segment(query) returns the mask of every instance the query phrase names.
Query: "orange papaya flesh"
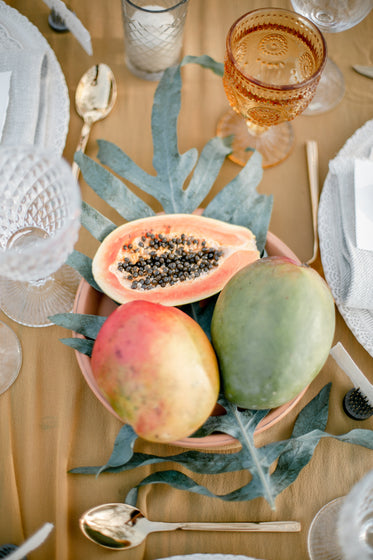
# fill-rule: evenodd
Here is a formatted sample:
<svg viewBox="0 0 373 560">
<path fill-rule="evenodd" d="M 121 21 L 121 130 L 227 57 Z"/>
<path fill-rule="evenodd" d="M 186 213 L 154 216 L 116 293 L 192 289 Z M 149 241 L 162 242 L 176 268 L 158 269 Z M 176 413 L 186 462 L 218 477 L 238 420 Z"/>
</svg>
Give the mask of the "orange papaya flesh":
<svg viewBox="0 0 373 560">
<path fill-rule="evenodd" d="M 104 239 L 93 258 L 92 271 L 95 280 L 104 293 L 120 304 L 135 300 L 149 301 L 171 306 L 181 305 L 201 300 L 220 292 L 231 277 L 242 268 L 259 258 L 254 234 L 247 228 L 193 214 L 164 214 L 129 222 L 117 228 Z"/>
</svg>

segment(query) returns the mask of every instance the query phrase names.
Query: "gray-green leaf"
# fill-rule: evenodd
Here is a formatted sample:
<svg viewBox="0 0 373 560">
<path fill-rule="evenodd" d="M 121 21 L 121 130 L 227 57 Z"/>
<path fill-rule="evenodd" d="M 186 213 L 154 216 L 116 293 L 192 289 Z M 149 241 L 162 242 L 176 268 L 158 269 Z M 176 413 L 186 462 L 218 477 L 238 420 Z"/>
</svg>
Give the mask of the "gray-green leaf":
<svg viewBox="0 0 373 560">
<path fill-rule="evenodd" d="M 63 313 L 59 314 L 56 314 L 48 318 L 55 324 L 76 332 L 88 338 L 95 340 L 107 317 L 87 314 L 69 313 Z"/>
<path fill-rule="evenodd" d="M 373 447 L 373 433 L 368 430 L 358 430 L 339 436 L 328 435 L 325 430 L 327 420 L 330 389 L 330 384 L 322 389 L 318 395 L 307 404 L 299 414 L 295 423 L 291 437 L 287 440 L 270 443 L 259 448 L 255 448 L 253 436 L 258 423 L 265 417 L 268 411 L 239 410 L 221 397 L 218 402 L 226 408 L 228 414 L 218 417 L 211 417 L 206 424 L 211 423 L 218 431 L 229 434 L 239 439 L 242 445 L 241 451 L 230 453 L 220 453 L 196 451 L 188 451 L 168 457 L 137 453 L 133 453 L 134 436 L 131 430 L 121 429 L 115 443 L 113 453 L 107 464 L 102 467 L 79 467 L 70 472 L 85 474 L 97 474 L 103 472 L 120 472 L 146 465 L 169 462 L 176 463 L 196 473 L 213 474 L 238 471 L 245 469 L 250 471 L 252 477 L 249 483 L 225 495 L 218 495 L 198 484 L 190 477 L 172 469 L 154 473 L 144 479 L 134 488 L 130 490 L 126 500 L 133 502 L 136 498 L 138 488 L 147 484 L 166 483 L 176 488 L 219 498 L 226 501 L 244 501 L 263 496 L 273 507 L 276 496 L 291 484 L 310 460 L 321 437 L 336 437 L 342 441 Z M 272 467 L 277 460 L 277 466 L 272 474 Z"/>
<path fill-rule="evenodd" d="M 101 290 L 94 279 L 92 272 L 92 259 L 76 250 L 74 250 L 68 257 L 66 263 L 79 272 L 84 279 L 93 287 L 97 290 L 101 292 Z"/>
<path fill-rule="evenodd" d="M 140 198 L 133 193 L 124 183 L 113 174 L 80 151 L 75 154 L 74 159 L 78 164 L 85 180 L 94 191 L 123 217 L 127 221 L 154 215 L 154 211 Z"/>
<path fill-rule="evenodd" d="M 64 344 L 72 348 L 77 351 L 90 357 L 92 353 L 94 342 L 93 340 L 84 339 L 78 338 L 63 338 L 59 340 Z"/>
<path fill-rule="evenodd" d="M 182 60 L 180 64 L 182 66 L 189 63 L 194 63 L 199 65 L 204 68 L 209 69 L 219 76 L 222 77 L 224 73 L 224 64 L 216 61 L 209 56 L 205 55 L 198 56 L 186 55 Z"/>
<path fill-rule="evenodd" d="M 296 480 L 300 472 L 310 461 L 321 437 L 332 437 L 345 442 L 364 446 L 373 450 L 373 432 L 369 430 L 353 430 L 347 434 L 335 435 L 325 432 L 329 406 L 330 384 L 328 384 L 305 406 L 296 419 L 291 437 L 287 440 L 273 442 L 253 450 L 253 434 L 257 425 L 265 415 L 267 411 L 239 411 L 222 398 L 218 401 L 227 408 L 228 412 L 226 416 L 211 418 L 220 432 L 228 433 L 239 438 L 242 445 L 241 451 L 230 453 L 220 453 L 196 451 L 188 451 L 175 455 L 163 457 L 147 454 L 133 453 L 133 434 L 126 435 L 123 427 L 117 438 L 112 457 L 104 467 L 81 467 L 69 471 L 78 474 L 97 474 L 105 471 L 113 473 L 152 464 L 171 462 L 176 463 L 196 473 L 209 474 L 226 473 L 246 469 L 251 472 L 252 478 L 249 483 L 227 494 L 220 495 L 195 482 L 192 478 L 173 469 L 153 473 L 142 480 L 130 490 L 126 498 L 126 502 L 136 504 L 138 488 L 148 484 L 163 483 L 179 489 L 221 499 L 227 501 L 245 501 L 264 496 L 273 507 L 275 497 Z M 271 467 L 277 461 L 276 469 L 271 474 Z M 245 440 L 251 440 L 248 446 Z"/>
<path fill-rule="evenodd" d="M 94 236 L 98 241 L 102 242 L 105 237 L 114 230 L 117 226 L 110 220 L 104 216 L 97 210 L 92 207 L 83 201 L 82 204 L 81 222 L 82 226 Z"/>
<path fill-rule="evenodd" d="M 230 223 L 244 226 L 252 230 L 256 234 L 257 245 L 260 252 L 264 249 L 273 203 L 273 196 L 261 195 L 255 190 L 262 178 L 263 171 L 261 164 L 261 155 L 255 151 L 246 164 L 233 180 L 228 183 L 212 200 L 204 210 L 203 215 Z"/>
</svg>

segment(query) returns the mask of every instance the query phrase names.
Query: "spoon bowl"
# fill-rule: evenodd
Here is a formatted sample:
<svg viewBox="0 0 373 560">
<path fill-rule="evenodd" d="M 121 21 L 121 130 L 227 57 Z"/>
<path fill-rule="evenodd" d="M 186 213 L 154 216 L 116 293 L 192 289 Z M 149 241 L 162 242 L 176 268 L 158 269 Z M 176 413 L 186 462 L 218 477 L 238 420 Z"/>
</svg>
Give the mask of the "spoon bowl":
<svg viewBox="0 0 373 560">
<path fill-rule="evenodd" d="M 87 70 L 80 80 L 76 90 L 75 99 L 75 104 L 77 112 L 84 122 L 76 151 L 80 151 L 84 152 L 87 144 L 91 128 L 94 123 L 105 118 L 111 111 L 115 103 L 117 96 L 117 87 L 114 75 L 111 69 L 105 64 L 101 63 L 93 66 Z M 76 179 L 79 174 L 79 166 L 74 162 L 72 168 Z"/>
<path fill-rule="evenodd" d="M 204 523 L 184 522 L 176 523 L 154 522 L 147 519 L 138 508 L 122 503 L 110 503 L 95 507 L 85 512 L 78 522 L 84 535 L 90 540 L 103 547 L 116 550 L 133 548 L 139 546 L 146 538 L 149 533 L 163 531 L 184 530 L 207 531 L 278 532 L 299 532 L 301 528 L 300 523 L 293 521 L 257 522 L 239 523 Z"/>
</svg>

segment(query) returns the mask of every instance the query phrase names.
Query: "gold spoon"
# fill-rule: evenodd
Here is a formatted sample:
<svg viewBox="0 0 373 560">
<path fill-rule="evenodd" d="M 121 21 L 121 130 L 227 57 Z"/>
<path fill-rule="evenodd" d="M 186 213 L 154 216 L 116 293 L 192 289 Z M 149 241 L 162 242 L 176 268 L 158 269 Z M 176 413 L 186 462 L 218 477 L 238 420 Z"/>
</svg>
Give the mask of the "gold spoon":
<svg viewBox="0 0 373 560">
<path fill-rule="evenodd" d="M 92 125 L 96 122 L 106 117 L 112 109 L 116 100 L 117 94 L 117 88 L 115 78 L 111 69 L 105 64 L 101 63 L 90 68 L 82 77 L 77 87 L 75 98 L 76 109 L 78 113 L 84 121 L 79 142 L 76 151 L 85 151 Z M 79 166 L 74 162 L 72 166 L 72 170 L 75 177 L 78 178 L 79 172 Z"/>
<path fill-rule="evenodd" d="M 201 523 L 181 522 L 177 523 L 155 522 L 149 520 L 135 507 L 121 503 L 110 503 L 92 508 L 83 514 L 79 520 L 80 528 L 86 537 L 97 544 L 106 548 L 115 549 L 130 549 L 140 545 L 146 539 L 147 535 L 153 532 L 180 530 L 211 531 L 272 532 L 299 532 L 301 528 L 300 523 L 293 521 L 265 522 L 233 523 Z"/>
</svg>

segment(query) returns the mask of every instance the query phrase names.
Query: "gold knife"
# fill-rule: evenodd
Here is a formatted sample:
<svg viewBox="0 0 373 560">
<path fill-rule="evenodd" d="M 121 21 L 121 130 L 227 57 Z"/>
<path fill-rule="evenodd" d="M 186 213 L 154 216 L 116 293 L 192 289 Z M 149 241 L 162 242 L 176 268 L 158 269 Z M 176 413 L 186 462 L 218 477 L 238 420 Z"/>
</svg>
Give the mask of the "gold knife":
<svg viewBox="0 0 373 560">
<path fill-rule="evenodd" d="M 355 71 L 362 75 L 373 79 L 373 66 L 353 65 L 355 66 L 352 66 Z"/>
</svg>

